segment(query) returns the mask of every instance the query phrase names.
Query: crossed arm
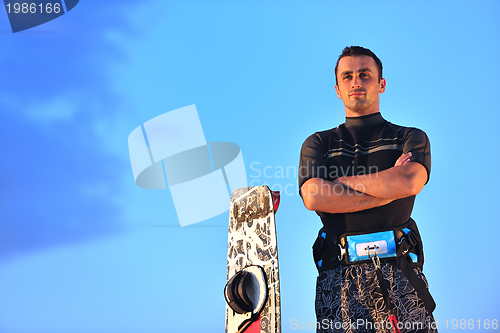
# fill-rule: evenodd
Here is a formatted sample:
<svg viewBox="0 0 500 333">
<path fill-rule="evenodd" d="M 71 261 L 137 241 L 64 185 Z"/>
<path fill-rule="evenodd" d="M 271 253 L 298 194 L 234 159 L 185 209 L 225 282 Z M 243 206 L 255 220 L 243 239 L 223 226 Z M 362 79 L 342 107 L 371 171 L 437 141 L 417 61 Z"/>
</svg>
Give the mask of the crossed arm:
<svg viewBox="0 0 500 333">
<path fill-rule="evenodd" d="M 427 180 L 427 172 L 424 166 L 416 162 L 410 162 L 411 152 L 400 156 L 393 167 L 383 171 L 367 175 L 345 177 L 341 177 L 332 182 L 327 181 L 319 178 L 311 178 L 304 183 L 301 188 L 302 198 L 307 209 L 329 213 L 346 213 L 359 211 L 385 205 L 397 199 L 403 198 L 418 194 L 423 187 Z"/>
</svg>

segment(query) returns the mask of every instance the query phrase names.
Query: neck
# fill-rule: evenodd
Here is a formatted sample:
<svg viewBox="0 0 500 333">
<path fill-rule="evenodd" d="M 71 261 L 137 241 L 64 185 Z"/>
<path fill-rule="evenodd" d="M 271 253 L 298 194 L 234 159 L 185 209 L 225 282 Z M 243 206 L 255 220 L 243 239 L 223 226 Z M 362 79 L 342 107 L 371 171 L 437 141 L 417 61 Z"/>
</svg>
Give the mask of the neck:
<svg viewBox="0 0 500 333">
<path fill-rule="evenodd" d="M 346 127 L 361 126 L 369 126 L 379 124 L 384 122 L 385 120 L 384 119 L 379 112 L 378 113 L 374 113 L 362 116 L 352 117 L 346 117 L 346 121 L 345 123 Z"/>
<path fill-rule="evenodd" d="M 359 111 L 354 111 L 347 108 L 345 108 L 345 113 L 346 117 L 359 117 L 377 113 L 380 113 L 378 108 L 374 110 L 366 111 L 367 110 Z"/>
<path fill-rule="evenodd" d="M 374 101 L 376 102 L 372 103 L 366 107 L 361 106 L 359 107 L 349 108 L 348 105 L 345 105 L 345 111 L 346 117 L 357 117 L 364 116 L 372 114 L 379 113 L 379 101 Z"/>
</svg>

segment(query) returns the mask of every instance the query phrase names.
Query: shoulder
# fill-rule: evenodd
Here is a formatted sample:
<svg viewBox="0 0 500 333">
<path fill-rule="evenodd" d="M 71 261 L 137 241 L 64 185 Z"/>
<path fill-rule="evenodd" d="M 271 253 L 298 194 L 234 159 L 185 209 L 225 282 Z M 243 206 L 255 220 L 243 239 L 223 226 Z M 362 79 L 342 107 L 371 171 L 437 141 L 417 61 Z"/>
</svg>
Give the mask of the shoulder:
<svg viewBox="0 0 500 333">
<path fill-rule="evenodd" d="M 339 133 L 340 129 L 343 124 L 334 128 L 323 131 L 319 131 L 314 133 L 307 138 L 304 142 L 304 144 L 309 143 L 323 143 L 330 139 L 338 140 L 340 137 Z"/>
<path fill-rule="evenodd" d="M 402 137 L 405 139 L 411 138 L 414 139 L 418 139 L 426 141 L 428 140 L 427 134 L 422 130 L 418 128 L 414 127 L 410 127 L 398 125 L 394 124 L 390 122 L 387 122 L 387 127 L 398 134 L 398 136 Z"/>
<path fill-rule="evenodd" d="M 301 149 L 301 156 L 322 156 L 330 149 L 332 145 L 338 144 L 340 141 L 339 134 L 338 134 L 340 126 L 328 130 L 322 131 L 317 132 L 309 136 L 303 143 Z"/>
</svg>

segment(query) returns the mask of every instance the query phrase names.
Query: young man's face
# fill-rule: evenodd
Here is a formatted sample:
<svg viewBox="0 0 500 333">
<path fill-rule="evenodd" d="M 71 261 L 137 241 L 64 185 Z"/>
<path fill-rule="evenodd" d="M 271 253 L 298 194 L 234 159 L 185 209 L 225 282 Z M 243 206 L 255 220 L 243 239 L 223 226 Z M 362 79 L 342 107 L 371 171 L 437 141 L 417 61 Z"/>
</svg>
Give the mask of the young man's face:
<svg viewBox="0 0 500 333">
<path fill-rule="evenodd" d="M 378 80 L 378 68 L 373 58 L 364 56 L 349 56 L 341 58 L 338 65 L 337 74 L 338 83 L 335 87 L 339 99 L 342 99 L 345 106 L 346 116 L 353 117 L 371 114 L 379 111 L 379 94 L 384 92 L 386 84 L 385 79 Z"/>
</svg>

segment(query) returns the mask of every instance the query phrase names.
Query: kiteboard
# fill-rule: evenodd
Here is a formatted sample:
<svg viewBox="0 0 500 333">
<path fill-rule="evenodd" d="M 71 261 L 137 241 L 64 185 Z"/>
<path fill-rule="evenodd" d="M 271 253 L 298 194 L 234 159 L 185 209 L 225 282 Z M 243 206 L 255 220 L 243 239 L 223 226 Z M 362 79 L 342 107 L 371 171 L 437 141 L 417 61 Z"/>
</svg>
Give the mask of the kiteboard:
<svg viewBox="0 0 500 333">
<path fill-rule="evenodd" d="M 280 290 L 275 215 L 280 202 L 279 192 L 270 190 L 267 186 L 258 186 L 233 190 L 230 206 L 227 263 L 227 282 L 223 292 L 226 299 L 226 333 L 281 333 L 281 325 Z"/>
</svg>

